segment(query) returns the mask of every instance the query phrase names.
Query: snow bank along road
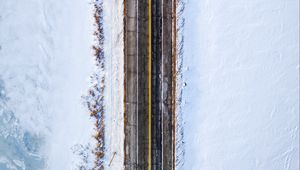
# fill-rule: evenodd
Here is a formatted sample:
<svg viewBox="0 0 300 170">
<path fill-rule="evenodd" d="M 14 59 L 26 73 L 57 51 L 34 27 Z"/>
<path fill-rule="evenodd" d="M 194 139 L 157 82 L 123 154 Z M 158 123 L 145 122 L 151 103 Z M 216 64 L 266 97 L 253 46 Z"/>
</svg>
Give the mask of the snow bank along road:
<svg viewBox="0 0 300 170">
<path fill-rule="evenodd" d="M 174 138 L 172 120 L 173 117 L 172 100 L 175 97 L 172 92 L 174 83 L 172 79 L 175 55 L 172 55 L 172 25 L 172 9 L 173 1 L 169 0 L 165 1 L 159 0 L 126 0 L 124 5 L 125 27 L 124 43 L 125 47 L 125 68 L 124 66 L 125 75 L 125 143 L 124 149 L 125 155 L 125 169 L 174 169 Z"/>
</svg>

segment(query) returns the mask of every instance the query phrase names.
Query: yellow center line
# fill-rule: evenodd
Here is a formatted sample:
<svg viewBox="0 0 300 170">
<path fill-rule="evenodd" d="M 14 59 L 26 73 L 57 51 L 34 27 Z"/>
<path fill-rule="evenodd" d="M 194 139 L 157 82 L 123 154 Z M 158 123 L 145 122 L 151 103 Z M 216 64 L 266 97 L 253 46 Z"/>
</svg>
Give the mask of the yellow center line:
<svg viewBox="0 0 300 170">
<path fill-rule="evenodd" d="M 148 142 L 148 170 L 151 170 L 152 168 L 152 119 L 151 121 L 152 115 L 152 92 L 151 90 L 152 86 L 152 78 L 151 80 L 152 66 L 152 17 L 151 13 L 152 9 L 152 0 L 148 0 L 148 50 L 149 48 L 148 55 L 148 96 L 148 137 L 149 135 Z"/>
</svg>

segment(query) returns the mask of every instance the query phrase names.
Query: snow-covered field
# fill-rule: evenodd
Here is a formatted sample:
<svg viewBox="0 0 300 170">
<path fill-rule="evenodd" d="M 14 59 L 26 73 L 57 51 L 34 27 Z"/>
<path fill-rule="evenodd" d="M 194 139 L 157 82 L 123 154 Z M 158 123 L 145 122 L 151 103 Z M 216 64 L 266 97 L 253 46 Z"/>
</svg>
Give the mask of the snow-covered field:
<svg viewBox="0 0 300 170">
<path fill-rule="evenodd" d="M 184 169 L 189 170 L 277 170 L 294 170 L 299 169 L 299 0 L 252 0 L 246 1 L 234 0 L 230 1 L 222 0 L 187 0 L 184 15 L 185 19 L 184 36 L 184 80 L 187 84 L 183 96 L 184 133 L 185 147 Z"/>
<path fill-rule="evenodd" d="M 93 145 L 92 135 L 93 131 L 93 124 L 83 103 L 81 96 L 87 93 L 89 76 L 92 72 L 93 62 L 91 46 L 93 42 L 93 29 L 92 6 L 88 0 L 49 0 L 45 1 L 39 0 L 28 0 L 24 1 L 14 0 L 0 0 L 0 169 L 27 169 L 31 170 L 38 169 L 75 169 L 81 160 L 79 154 L 81 146 Z"/>
</svg>

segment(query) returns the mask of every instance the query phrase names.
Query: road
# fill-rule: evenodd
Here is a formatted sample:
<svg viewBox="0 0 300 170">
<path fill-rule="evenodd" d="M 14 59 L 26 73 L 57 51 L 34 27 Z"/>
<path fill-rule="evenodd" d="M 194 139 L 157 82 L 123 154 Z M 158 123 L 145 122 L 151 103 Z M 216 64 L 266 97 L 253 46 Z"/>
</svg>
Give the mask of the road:
<svg viewBox="0 0 300 170">
<path fill-rule="evenodd" d="M 124 5 L 124 44 L 125 62 L 124 66 L 125 74 L 125 90 L 125 111 L 124 115 L 125 133 L 124 149 L 125 155 L 125 169 L 131 170 L 134 169 L 139 169 L 157 170 L 162 169 L 166 170 L 170 169 L 174 169 L 174 143 L 175 139 L 173 123 L 174 123 L 173 117 L 174 111 L 172 104 L 174 97 L 174 88 L 172 88 L 174 84 L 174 64 L 175 56 L 171 54 L 173 45 L 172 40 L 172 5 L 172 0 L 125 0 Z"/>
</svg>

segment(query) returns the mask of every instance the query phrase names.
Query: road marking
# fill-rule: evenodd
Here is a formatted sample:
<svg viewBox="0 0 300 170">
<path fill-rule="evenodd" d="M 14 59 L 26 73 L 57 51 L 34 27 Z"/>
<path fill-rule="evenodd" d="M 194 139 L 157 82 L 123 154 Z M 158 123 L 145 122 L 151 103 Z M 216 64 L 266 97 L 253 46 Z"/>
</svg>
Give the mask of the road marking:
<svg viewBox="0 0 300 170">
<path fill-rule="evenodd" d="M 151 78 L 152 72 L 152 33 L 152 14 L 151 16 L 152 10 L 152 0 L 148 0 L 148 50 L 149 48 L 148 55 L 148 137 L 148 170 L 151 170 L 152 168 L 152 119 L 151 121 L 152 115 L 152 95 L 152 89 L 151 91 L 152 86 L 152 82 Z"/>
<path fill-rule="evenodd" d="M 172 66 L 172 106 L 172 122 L 173 126 L 172 137 L 172 169 L 175 170 L 176 168 L 176 161 L 175 157 L 176 153 L 176 91 L 176 65 L 177 47 L 176 49 L 177 42 L 177 38 L 176 40 L 177 34 L 177 24 L 176 19 L 177 21 L 176 10 L 176 2 L 178 2 L 174 0 L 172 5 L 173 11 L 173 22 L 174 20 L 173 27 L 173 42 L 174 40 L 173 48 L 173 52 L 172 59 L 173 57 Z"/>
<path fill-rule="evenodd" d="M 139 71 L 138 67 L 139 67 L 138 57 L 139 53 L 138 42 L 138 13 L 139 5 L 138 1 L 140 0 L 136 0 L 136 9 L 137 7 L 136 12 L 137 10 L 136 15 L 136 31 L 137 33 L 136 40 L 137 56 L 136 54 L 137 70 L 137 108 L 136 113 L 137 119 L 136 136 L 137 153 L 136 154 L 137 158 L 136 156 L 137 162 L 137 168 L 138 170 L 139 158 L 139 153 L 138 155 L 139 150 L 138 137 L 139 137 L 138 135 L 139 121 L 138 117 L 139 118 L 138 112 L 139 110 L 139 95 L 138 91 L 139 87 L 138 84 L 139 86 Z"/>
<path fill-rule="evenodd" d="M 164 125 L 163 127 L 164 119 L 164 101 L 164 95 L 163 88 L 164 72 L 164 62 L 163 64 L 164 58 L 164 45 L 163 47 L 164 39 L 164 14 L 163 10 L 164 6 L 164 1 L 162 0 L 161 3 L 162 23 L 162 33 L 161 31 L 162 37 L 162 55 L 162 60 L 161 65 L 162 69 L 161 76 L 161 107 L 162 108 L 161 115 L 161 120 L 162 120 L 161 124 L 162 134 L 161 132 L 162 138 L 162 143 L 161 141 L 162 148 L 162 152 L 161 156 L 162 162 L 162 170 L 164 167 L 164 136 L 163 134 L 164 130 Z"/>
<path fill-rule="evenodd" d="M 126 117 L 127 109 L 126 104 L 127 102 L 126 97 L 126 93 L 127 87 L 126 89 L 127 81 L 127 65 L 128 57 L 127 52 L 125 47 L 127 47 L 127 8 L 126 10 L 127 5 L 127 1 L 125 0 L 124 0 L 123 4 L 124 4 L 123 12 L 124 18 L 123 25 L 124 23 L 124 33 L 125 31 L 124 38 L 124 72 L 124 100 L 123 98 L 124 103 L 123 107 L 124 111 L 124 115 L 123 113 L 124 118 L 123 123 L 124 121 L 124 145 L 123 149 L 124 153 L 124 167 L 126 170 L 126 165 L 127 165 L 126 161 L 126 157 L 128 153 L 127 154 L 126 147 L 126 140 L 128 140 L 126 136 L 126 129 L 127 121 L 126 123 L 127 115 Z"/>
</svg>

